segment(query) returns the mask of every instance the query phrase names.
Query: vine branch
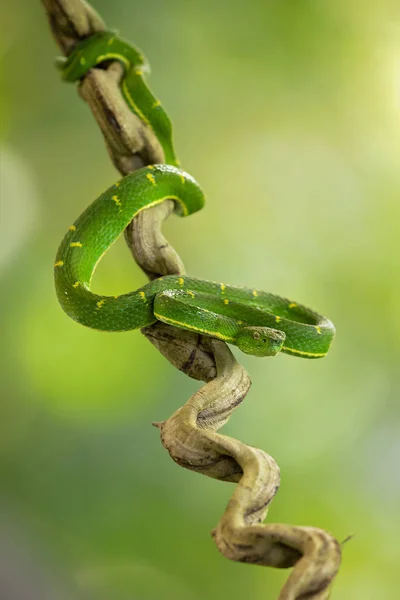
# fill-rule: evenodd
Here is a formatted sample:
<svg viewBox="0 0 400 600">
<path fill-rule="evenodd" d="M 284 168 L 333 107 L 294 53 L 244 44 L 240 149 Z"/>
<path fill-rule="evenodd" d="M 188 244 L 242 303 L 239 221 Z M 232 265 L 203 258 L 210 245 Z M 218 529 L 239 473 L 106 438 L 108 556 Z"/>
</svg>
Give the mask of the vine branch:
<svg viewBox="0 0 400 600">
<path fill-rule="evenodd" d="M 280 478 L 278 465 L 268 454 L 217 432 L 244 399 L 251 385 L 249 376 L 224 343 L 158 322 L 141 330 L 146 337 L 174 366 L 193 378 L 207 383 L 165 422 L 153 424 L 159 428 L 163 445 L 178 465 L 217 479 L 237 484 L 223 517 L 212 534 L 219 552 L 231 560 L 281 568 L 294 567 L 279 596 L 279 600 L 326 600 L 330 593 L 330 585 L 340 566 L 341 546 L 335 538 L 325 531 L 310 527 L 298 527 L 285 524 L 263 524 L 269 506 L 279 487 Z M 122 98 L 119 87 L 123 71 L 119 63 L 111 62 L 107 68 L 93 68 L 80 82 L 79 93 L 89 106 L 103 135 L 112 162 L 123 176 L 143 166 L 164 162 L 163 150 L 152 130 L 131 111 Z M 134 259 L 150 279 L 169 274 L 185 274 L 183 262 L 161 232 L 161 225 L 173 210 L 172 200 L 141 212 L 125 230 L 125 239 Z M 55 40 L 66 56 L 78 41 L 105 29 L 105 22 L 85 0 L 42 0 Z"/>
</svg>

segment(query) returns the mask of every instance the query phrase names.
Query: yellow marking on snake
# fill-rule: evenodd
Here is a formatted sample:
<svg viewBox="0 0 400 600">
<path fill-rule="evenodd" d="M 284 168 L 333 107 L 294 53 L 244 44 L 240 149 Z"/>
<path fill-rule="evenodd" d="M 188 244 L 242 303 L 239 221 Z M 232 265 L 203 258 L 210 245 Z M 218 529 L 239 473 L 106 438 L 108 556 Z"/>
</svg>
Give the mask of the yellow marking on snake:
<svg viewBox="0 0 400 600">
<path fill-rule="evenodd" d="M 161 102 L 158 100 L 156 100 L 153 104 L 152 108 L 156 108 L 160 106 L 161 106 Z"/>
<path fill-rule="evenodd" d="M 118 197 L 119 196 L 115 195 L 111 197 L 113 198 L 112 199 L 118 207 L 121 207 L 122 206 L 121 202 Z"/>
<path fill-rule="evenodd" d="M 79 280 L 78 282 L 77 280 L 73 285 L 72 287 L 76 289 L 80 284 Z"/>
<path fill-rule="evenodd" d="M 115 38 L 110 38 L 108 41 L 108 45 L 112 45 L 115 40 Z"/>
<path fill-rule="evenodd" d="M 220 285 L 221 293 L 223 294 L 225 292 L 226 288 L 225 284 L 221 283 Z"/>
<path fill-rule="evenodd" d="M 130 65 L 130 64 L 129 60 L 121 54 L 115 53 L 111 53 L 111 52 L 104 55 L 99 56 L 97 59 L 97 64 L 101 63 L 101 62 L 109 60 L 113 60 L 113 59 L 123 63 L 128 69 Z"/>
<path fill-rule="evenodd" d="M 281 317 L 279 316 L 277 316 L 275 317 L 276 323 L 279 323 L 281 321 Z"/>
<path fill-rule="evenodd" d="M 125 95 L 132 109 L 140 119 L 146 123 L 147 125 L 151 125 L 148 119 L 147 118 L 139 108 L 134 101 L 127 87 L 125 80 L 123 80 L 122 83 L 122 88 Z"/>
<path fill-rule="evenodd" d="M 117 187 L 119 187 L 120 183 L 121 182 L 116 182 L 115 185 Z"/>
<path fill-rule="evenodd" d="M 219 332 L 214 332 L 183 323 L 179 321 L 161 315 L 154 312 L 154 316 L 158 319 L 169 324 L 181 326 L 184 325 L 184 328 L 190 330 L 217 338 L 223 341 L 234 343 L 234 338 L 226 336 Z"/>
<path fill-rule="evenodd" d="M 154 168 L 154 165 L 148 165 L 147 168 L 151 170 L 155 169 Z"/>
<path fill-rule="evenodd" d="M 188 295 L 189 295 L 193 298 L 195 297 L 195 293 L 191 291 L 187 291 Z"/>
<path fill-rule="evenodd" d="M 114 299 L 118 299 L 119 297 L 117 294 L 115 297 L 114 295 Z"/>
<path fill-rule="evenodd" d="M 253 290 L 252 293 L 255 298 L 259 295 L 258 294 L 257 290 Z"/>
<path fill-rule="evenodd" d="M 293 302 L 289 304 L 288 308 L 291 309 L 297 307 L 297 303 Z"/>
<path fill-rule="evenodd" d="M 225 298 L 223 301 L 225 305 L 228 305 L 229 304 L 229 300 Z"/>
<path fill-rule="evenodd" d="M 297 350 L 283 346 L 282 349 L 290 353 L 298 355 L 312 357 L 316 358 L 318 357 L 322 357 L 326 355 L 326 353 L 315 353 Z"/>
<path fill-rule="evenodd" d="M 178 282 L 180 286 L 183 286 L 184 284 L 184 277 L 183 279 L 182 277 L 178 279 Z"/>
<path fill-rule="evenodd" d="M 321 335 L 322 334 L 321 329 L 319 326 L 315 326 L 315 328 L 317 332 L 317 333 Z"/>
<path fill-rule="evenodd" d="M 146 176 L 149 181 L 155 186 L 156 186 L 156 182 L 154 177 L 151 173 L 147 173 Z"/>
<path fill-rule="evenodd" d="M 80 63 L 83 67 L 86 63 L 86 61 L 85 57 L 81 57 L 80 59 Z"/>
<path fill-rule="evenodd" d="M 64 263 L 61 259 L 60 261 L 57 261 L 54 265 L 54 267 L 61 267 L 65 264 Z"/>
<path fill-rule="evenodd" d="M 96 303 L 99 310 L 100 308 L 101 310 L 101 307 L 105 304 L 106 300 L 104 299 L 102 299 Z"/>
<path fill-rule="evenodd" d="M 70 231 L 74 231 L 76 230 L 76 226 L 75 225 L 71 225 L 69 228 Z"/>
<path fill-rule="evenodd" d="M 210 310 L 205 308 L 201 308 L 201 312 L 211 313 L 214 312 Z"/>
<path fill-rule="evenodd" d="M 182 184 L 185 184 L 185 178 L 182 173 L 181 175 L 180 173 L 180 177 Z"/>
<path fill-rule="evenodd" d="M 70 242 L 70 247 L 79 247 L 81 248 L 83 246 L 81 242 L 72 242 L 71 244 Z"/>
<path fill-rule="evenodd" d="M 139 294 L 141 298 L 142 298 L 145 303 L 147 299 L 146 296 L 145 292 L 141 291 L 140 290 Z"/>
<path fill-rule="evenodd" d="M 245 323 L 243 321 L 239 320 L 236 322 L 241 325 L 241 324 Z"/>
</svg>

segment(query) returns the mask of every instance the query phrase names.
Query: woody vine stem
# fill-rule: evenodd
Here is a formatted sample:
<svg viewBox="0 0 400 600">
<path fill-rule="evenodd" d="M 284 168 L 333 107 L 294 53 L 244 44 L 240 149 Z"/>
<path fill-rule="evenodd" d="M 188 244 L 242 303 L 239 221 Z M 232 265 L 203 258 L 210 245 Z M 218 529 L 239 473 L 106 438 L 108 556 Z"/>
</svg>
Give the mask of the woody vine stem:
<svg viewBox="0 0 400 600">
<path fill-rule="evenodd" d="M 231 560 L 281 568 L 294 567 L 279 596 L 279 600 L 326 600 L 330 594 L 330 585 L 340 566 L 341 546 L 331 534 L 317 528 L 263 523 L 270 503 L 278 490 L 280 479 L 278 466 L 268 454 L 217 432 L 248 393 L 251 384 L 248 374 L 235 359 L 225 343 L 157 322 L 141 331 L 173 365 L 191 377 L 207 383 L 164 423 L 154 423 L 160 430 L 162 443 L 177 464 L 211 477 L 237 484 L 223 516 L 212 535 L 219 551 Z M 123 71 L 118 63 L 114 62 L 106 69 L 91 69 L 79 85 L 79 94 L 88 103 L 103 134 L 109 154 L 116 168 L 124 175 L 145 166 L 164 162 L 163 150 L 150 128 L 133 113 L 122 98 L 119 85 Z M 126 229 L 125 238 L 135 260 L 150 279 L 172 274 L 183 275 L 185 271 L 183 262 L 161 233 L 161 225 L 173 210 L 173 202 L 168 200 L 139 214 Z M 42 0 L 55 39 L 66 56 L 78 41 L 106 28 L 103 19 L 83 0 Z"/>
</svg>

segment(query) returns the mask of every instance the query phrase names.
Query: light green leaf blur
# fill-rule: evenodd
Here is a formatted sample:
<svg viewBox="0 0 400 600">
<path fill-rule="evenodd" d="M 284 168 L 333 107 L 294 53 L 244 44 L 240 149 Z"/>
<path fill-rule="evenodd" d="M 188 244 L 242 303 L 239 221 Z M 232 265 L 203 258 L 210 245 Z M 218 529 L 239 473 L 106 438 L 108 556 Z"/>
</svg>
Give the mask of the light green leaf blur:
<svg viewBox="0 0 400 600">
<path fill-rule="evenodd" d="M 282 485 L 270 509 L 269 520 L 327 528 L 339 539 L 356 534 L 344 547 L 343 562 L 331 599 L 397 599 L 400 526 L 400 167 L 400 4 L 392 0 L 247 0 L 147 0 L 92 0 L 109 25 L 143 49 L 152 67 L 150 85 L 172 119 L 177 150 L 184 168 L 198 180 L 208 195 L 205 209 L 187 220 L 171 217 L 164 229 L 192 276 L 264 289 L 302 302 L 329 316 L 337 327 L 337 337 L 328 358 L 312 362 L 287 356 L 257 360 L 234 351 L 251 375 L 254 386 L 223 432 L 270 452 L 281 468 Z M 92 116 L 72 85 L 62 82 L 52 62 L 57 53 L 40 0 L 14 0 L 0 5 L 1 217 L 0 254 L 1 301 L 0 504 L 0 581 L 12 599 L 180 600 L 221 599 L 274 600 L 288 573 L 228 562 L 217 551 L 210 536 L 234 488 L 178 468 L 163 449 L 151 422 L 167 418 L 200 386 L 175 370 L 139 333 L 103 334 L 85 329 L 70 321 L 59 308 L 53 288 L 52 267 L 57 247 L 72 220 L 117 177 Z M 111 295 L 129 291 L 146 282 L 121 239 L 111 250 L 96 273 L 95 288 Z"/>
</svg>

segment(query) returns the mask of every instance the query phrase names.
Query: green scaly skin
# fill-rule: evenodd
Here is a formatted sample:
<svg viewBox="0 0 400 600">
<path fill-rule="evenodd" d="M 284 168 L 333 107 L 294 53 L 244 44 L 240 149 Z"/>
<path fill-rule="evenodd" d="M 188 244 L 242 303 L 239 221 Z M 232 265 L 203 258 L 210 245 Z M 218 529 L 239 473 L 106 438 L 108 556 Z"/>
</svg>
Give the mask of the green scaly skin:
<svg viewBox="0 0 400 600">
<path fill-rule="evenodd" d="M 57 60 L 57 65 L 61 70 L 63 79 L 70 82 L 74 82 L 81 78 L 92 68 L 108 61 L 118 61 L 123 65 L 125 73 L 121 83 L 121 91 L 127 104 L 136 115 L 153 130 L 163 149 L 166 163 L 175 166 L 179 166 L 173 147 L 171 122 L 159 100 L 155 98 L 145 82 L 144 75 L 150 72 L 149 66 L 145 57 L 139 49 L 121 39 L 114 33 L 110 31 L 103 31 L 95 34 L 76 44 L 67 59 L 62 58 Z"/>
<path fill-rule="evenodd" d="M 197 183 L 190 175 L 168 165 L 155 165 L 133 172 L 111 187 L 89 206 L 70 228 L 60 246 L 55 263 L 55 282 L 58 298 L 63 309 L 74 320 L 86 326 L 103 331 L 124 331 L 144 327 L 159 320 L 174 326 L 204 334 L 236 345 L 245 352 L 260 356 L 271 356 L 279 351 L 307 358 L 319 358 L 327 353 L 335 332 L 333 325 L 328 319 L 301 305 L 265 292 L 205 281 L 185 276 L 170 275 L 152 281 L 136 291 L 116 297 L 93 294 L 90 290 L 90 282 L 98 261 L 138 213 L 169 198 L 174 200 L 177 213 L 183 217 L 201 209 L 204 203 L 204 195 Z"/>
<path fill-rule="evenodd" d="M 72 319 L 86 326 L 103 331 L 124 331 L 144 327 L 159 320 L 174 326 L 204 334 L 236 345 L 244 352 L 258 356 L 273 356 L 280 351 L 307 358 L 319 358 L 327 353 L 335 333 L 334 325 L 326 318 L 299 304 L 265 292 L 199 280 L 191 277 L 170 275 L 160 278 L 131 293 L 118 296 L 103 296 L 90 293 L 90 282 L 98 261 L 138 213 L 167 199 L 173 199 L 177 213 L 183 216 L 191 214 L 202 208 L 205 200 L 201 189 L 191 176 L 175 168 L 179 164 L 173 149 L 170 120 L 161 105 L 148 88 L 143 78 L 148 66 L 142 52 L 117 37 L 114 33 L 105 31 L 94 35 L 77 44 L 68 58 L 57 61 L 66 81 L 77 81 L 90 69 L 107 61 L 116 60 L 123 64 L 125 71 L 121 84 L 121 91 L 130 109 L 152 129 L 164 150 L 166 165 L 149 166 L 126 176 L 95 200 L 70 228 L 59 248 L 55 264 L 55 286 L 61 306 Z"/>
</svg>

